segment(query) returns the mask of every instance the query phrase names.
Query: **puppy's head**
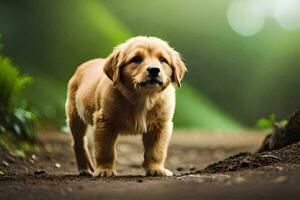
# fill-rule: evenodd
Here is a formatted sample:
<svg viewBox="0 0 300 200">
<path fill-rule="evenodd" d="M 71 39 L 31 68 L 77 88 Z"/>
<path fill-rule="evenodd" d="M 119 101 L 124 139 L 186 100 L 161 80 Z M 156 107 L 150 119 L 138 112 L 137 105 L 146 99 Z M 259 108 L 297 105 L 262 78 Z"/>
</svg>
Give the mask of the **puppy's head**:
<svg viewBox="0 0 300 200">
<path fill-rule="evenodd" d="M 164 41 L 155 37 L 146 37 L 141 36 L 132 38 L 116 47 L 112 53 L 108 58 L 104 67 L 105 74 L 113 81 L 114 86 L 122 84 L 139 92 L 154 92 L 161 91 L 165 88 L 172 82 L 176 83 L 179 87 L 186 70 L 187 72 L 185 65 L 181 59 L 179 53 L 173 49 Z"/>
</svg>

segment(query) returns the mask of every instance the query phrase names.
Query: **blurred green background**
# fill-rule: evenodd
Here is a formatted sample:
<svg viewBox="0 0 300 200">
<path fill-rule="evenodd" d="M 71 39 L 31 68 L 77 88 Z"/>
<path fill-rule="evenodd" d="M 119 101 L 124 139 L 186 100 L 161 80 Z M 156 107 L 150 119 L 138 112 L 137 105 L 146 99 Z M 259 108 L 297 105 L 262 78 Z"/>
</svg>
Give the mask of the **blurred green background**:
<svg viewBox="0 0 300 200">
<path fill-rule="evenodd" d="M 300 94 L 299 90 L 300 80 L 300 4 L 298 0 L 268 0 L 264 1 L 248 0 L 190 0 L 186 1 L 178 0 L 154 0 L 150 1 L 132 0 L 123 1 L 113 0 L 38 0 L 8 0 L 0 0 L 0 33 L 2 33 L 4 46 L 2 52 L 13 60 L 18 65 L 21 72 L 33 76 L 34 84 L 26 90 L 24 94 L 42 122 L 60 126 L 64 124 L 64 107 L 67 82 L 78 65 L 86 60 L 98 57 L 106 57 L 112 50 L 114 46 L 130 37 L 138 35 L 153 35 L 168 41 L 175 49 L 181 53 L 189 70 L 182 87 L 177 90 L 177 105 L 174 122 L 176 128 L 189 128 L 205 130 L 219 130 L 228 131 L 237 130 L 247 127 L 254 127 L 257 119 L 273 113 L 277 114 L 278 118 L 285 118 L 300 107 Z"/>
</svg>

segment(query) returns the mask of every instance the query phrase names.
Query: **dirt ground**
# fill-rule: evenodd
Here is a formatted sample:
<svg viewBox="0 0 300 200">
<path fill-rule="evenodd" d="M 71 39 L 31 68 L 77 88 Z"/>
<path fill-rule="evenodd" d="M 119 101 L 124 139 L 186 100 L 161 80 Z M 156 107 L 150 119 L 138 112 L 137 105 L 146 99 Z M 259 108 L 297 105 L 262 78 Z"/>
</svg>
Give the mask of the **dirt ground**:
<svg viewBox="0 0 300 200">
<path fill-rule="evenodd" d="M 257 154 L 250 154 L 257 150 L 266 135 L 259 133 L 206 133 L 178 131 L 174 133 L 170 147 L 166 166 L 174 172 L 175 176 L 166 178 L 152 177 L 144 177 L 144 171 L 141 167 L 143 152 L 141 138 L 135 136 L 120 138 L 117 147 L 118 151 L 117 168 L 119 176 L 111 178 L 103 178 L 83 177 L 77 175 L 74 157 L 71 147 L 71 135 L 52 131 L 43 131 L 40 135 L 40 139 L 45 148 L 39 153 L 31 155 L 24 159 L 14 157 L 0 150 L 0 166 L 5 169 L 5 176 L 0 177 L 0 199 L 66 199 L 144 199 L 259 199 L 300 199 L 300 192 L 299 188 L 300 180 L 300 143 L 295 144 L 287 149 Z"/>
</svg>

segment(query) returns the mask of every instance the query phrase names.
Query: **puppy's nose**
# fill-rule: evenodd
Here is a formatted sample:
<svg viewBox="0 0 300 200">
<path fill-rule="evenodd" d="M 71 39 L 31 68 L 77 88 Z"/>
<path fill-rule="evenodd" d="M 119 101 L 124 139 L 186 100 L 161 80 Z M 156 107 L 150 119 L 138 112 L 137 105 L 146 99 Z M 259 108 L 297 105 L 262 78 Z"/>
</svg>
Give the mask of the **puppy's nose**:
<svg viewBox="0 0 300 200">
<path fill-rule="evenodd" d="M 148 73 L 149 71 L 150 76 L 157 76 L 159 74 L 160 70 L 159 68 L 154 66 L 151 66 L 147 68 Z"/>
</svg>

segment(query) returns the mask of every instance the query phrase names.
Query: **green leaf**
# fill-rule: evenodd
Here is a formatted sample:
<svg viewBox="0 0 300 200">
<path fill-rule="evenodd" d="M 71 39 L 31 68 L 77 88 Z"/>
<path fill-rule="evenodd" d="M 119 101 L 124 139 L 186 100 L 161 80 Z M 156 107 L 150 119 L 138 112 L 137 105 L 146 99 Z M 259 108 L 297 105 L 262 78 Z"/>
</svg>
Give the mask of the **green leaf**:
<svg viewBox="0 0 300 200">
<path fill-rule="evenodd" d="M 22 150 L 15 150 L 15 156 L 23 158 L 25 158 L 26 155 L 24 151 Z"/>
<path fill-rule="evenodd" d="M 257 127 L 261 128 L 262 129 L 267 129 L 272 128 L 275 123 L 276 123 L 277 119 L 276 115 L 277 114 L 273 113 L 267 118 L 262 118 L 258 120 L 257 121 L 256 123 Z M 288 120 L 284 119 L 279 122 L 281 126 L 285 126 L 288 122 Z"/>
<path fill-rule="evenodd" d="M 257 122 L 257 126 L 262 129 L 270 128 L 272 125 L 272 121 L 271 123 L 269 119 L 266 119 L 262 118 L 264 119 L 259 119 Z"/>
</svg>

